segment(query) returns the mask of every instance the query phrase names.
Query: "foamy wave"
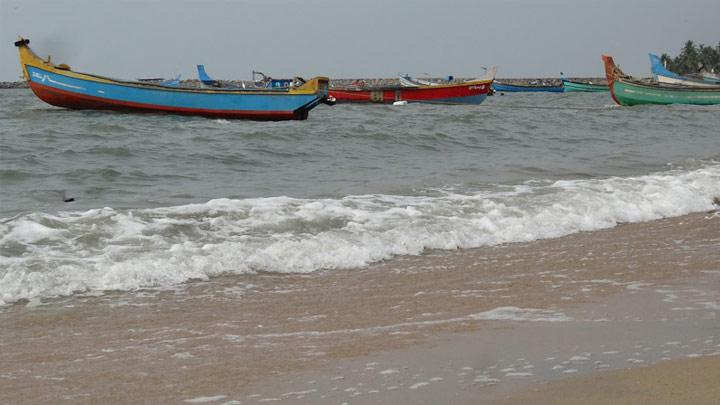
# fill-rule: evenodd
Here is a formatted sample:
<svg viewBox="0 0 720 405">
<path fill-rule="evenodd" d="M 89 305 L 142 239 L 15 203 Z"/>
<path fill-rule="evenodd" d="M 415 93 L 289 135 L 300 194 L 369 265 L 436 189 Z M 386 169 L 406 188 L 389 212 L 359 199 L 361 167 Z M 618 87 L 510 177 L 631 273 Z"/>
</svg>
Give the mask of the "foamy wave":
<svg viewBox="0 0 720 405">
<path fill-rule="evenodd" d="M 693 171 L 674 171 L 639 177 L 596 180 L 559 181 L 549 185 L 530 183 L 512 188 L 511 192 L 489 192 L 422 197 L 382 195 L 349 196 L 341 199 L 297 199 L 284 197 L 240 200 L 220 199 L 200 204 L 155 209 L 119 210 L 108 208 L 54 215 L 36 213 L 0 222 L 0 304 L 20 300 L 65 295 L 86 291 L 125 290 L 173 285 L 192 279 L 203 279 L 223 273 L 274 272 L 310 272 L 324 268 L 352 268 L 398 255 L 416 255 L 427 249 L 455 249 L 556 237 L 576 232 L 612 227 L 619 222 L 639 222 L 712 209 L 712 197 L 720 195 L 720 165 L 712 164 Z"/>
<path fill-rule="evenodd" d="M 478 320 L 499 320 L 522 321 L 529 321 L 538 322 L 542 321 L 547 322 L 565 322 L 573 319 L 562 313 L 539 309 L 532 309 L 513 307 L 499 307 L 494 309 L 469 316 L 473 319 Z"/>
</svg>

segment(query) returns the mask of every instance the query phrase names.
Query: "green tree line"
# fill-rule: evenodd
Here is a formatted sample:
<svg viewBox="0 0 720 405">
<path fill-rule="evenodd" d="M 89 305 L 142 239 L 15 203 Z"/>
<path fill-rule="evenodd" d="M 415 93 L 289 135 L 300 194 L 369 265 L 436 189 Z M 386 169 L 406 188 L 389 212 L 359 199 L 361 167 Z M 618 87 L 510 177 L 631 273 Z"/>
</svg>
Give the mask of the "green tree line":
<svg viewBox="0 0 720 405">
<path fill-rule="evenodd" d="M 695 73 L 703 71 L 720 73 L 720 41 L 716 47 L 701 44 L 697 45 L 692 41 L 688 40 L 682 49 L 679 55 L 673 58 L 663 52 L 661 59 L 669 70 L 679 74 L 688 74 Z"/>
</svg>

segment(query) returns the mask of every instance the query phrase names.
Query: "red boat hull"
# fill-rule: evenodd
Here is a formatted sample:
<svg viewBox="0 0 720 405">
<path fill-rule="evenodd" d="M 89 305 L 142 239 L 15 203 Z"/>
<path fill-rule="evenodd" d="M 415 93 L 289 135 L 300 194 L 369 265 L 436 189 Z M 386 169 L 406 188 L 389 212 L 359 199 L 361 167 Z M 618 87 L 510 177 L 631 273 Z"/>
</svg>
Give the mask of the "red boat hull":
<svg viewBox="0 0 720 405">
<path fill-rule="evenodd" d="M 471 82 L 453 85 L 447 85 L 412 87 L 359 88 L 331 88 L 328 93 L 337 99 L 337 102 L 380 103 L 391 103 L 398 101 L 418 102 L 448 104 L 480 104 L 487 96 L 491 88 L 491 81 L 485 82 Z"/>
</svg>

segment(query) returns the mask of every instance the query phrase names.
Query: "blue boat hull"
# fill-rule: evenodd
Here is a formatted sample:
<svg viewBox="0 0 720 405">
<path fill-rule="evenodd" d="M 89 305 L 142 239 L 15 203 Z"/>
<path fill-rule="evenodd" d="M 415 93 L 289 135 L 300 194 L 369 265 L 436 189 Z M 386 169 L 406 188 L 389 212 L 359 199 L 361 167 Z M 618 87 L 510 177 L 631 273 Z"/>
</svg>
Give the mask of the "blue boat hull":
<svg viewBox="0 0 720 405">
<path fill-rule="evenodd" d="M 322 101 L 322 94 L 290 94 L 282 90 L 275 92 L 231 91 L 196 89 L 167 88 L 160 86 L 110 83 L 80 79 L 54 73 L 50 71 L 27 65 L 31 87 L 40 98 L 51 104 L 63 107 L 80 109 L 89 108 L 95 109 L 134 110 L 199 115 L 215 117 L 264 119 L 305 119 L 308 111 Z"/>
</svg>

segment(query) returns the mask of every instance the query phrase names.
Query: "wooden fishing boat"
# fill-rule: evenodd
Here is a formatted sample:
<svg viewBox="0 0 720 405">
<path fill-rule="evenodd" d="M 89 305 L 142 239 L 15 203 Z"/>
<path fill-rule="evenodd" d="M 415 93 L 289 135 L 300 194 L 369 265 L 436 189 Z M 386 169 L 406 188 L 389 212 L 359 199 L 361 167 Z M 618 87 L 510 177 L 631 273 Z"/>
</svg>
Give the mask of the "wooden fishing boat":
<svg viewBox="0 0 720 405">
<path fill-rule="evenodd" d="M 550 92 L 559 93 L 564 91 L 563 85 L 521 85 L 515 84 L 501 83 L 497 81 L 493 83 L 493 90 L 497 92 Z"/>
<path fill-rule="evenodd" d="M 602 55 L 608 82 L 613 100 L 620 105 L 629 106 L 643 104 L 688 104 L 703 105 L 720 104 L 720 86 L 710 87 L 696 87 L 658 83 L 638 80 L 625 75 L 615 64 L 612 56 Z"/>
<path fill-rule="evenodd" d="M 649 57 L 651 65 L 651 69 L 654 79 L 660 83 L 675 84 L 696 87 L 713 87 L 719 84 L 708 81 L 706 81 L 701 78 L 695 79 L 677 74 L 667 69 L 657 55 L 650 53 Z"/>
<path fill-rule="evenodd" d="M 701 72 L 702 79 L 707 82 L 708 82 L 720 85 L 720 75 L 713 72 Z"/>
<path fill-rule="evenodd" d="M 261 120 L 306 120 L 309 111 L 327 98 L 328 77 L 316 77 L 297 87 L 278 89 L 187 88 L 137 81 L 126 81 L 73 71 L 65 64 L 53 64 L 49 56 L 46 61 L 37 56 L 29 46 L 29 40 L 21 38 L 15 44 L 18 48 L 23 75 L 33 92 L 42 100 L 54 106 L 75 109 L 117 110 L 135 112 L 149 112 L 194 115 L 219 118 L 237 118 Z"/>
<path fill-rule="evenodd" d="M 561 80 L 565 92 L 605 92 L 609 91 L 608 85 L 604 84 L 597 84 L 588 82 L 588 83 L 569 80 L 563 77 Z"/>
<path fill-rule="evenodd" d="M 483 77 L 473 80 L 460 83 L 404 86 L 400 84 L 396 86 L 381 86 L 371 87 L 367 86 L 347 87 L 338 87 L 329 89 L 329 95 L 335 98 L 338 103 L 347 102 L 370 103 L 393 103 L 399 101 L 444 104 L 479 104 L 484 101 L 491 89 L 491 85 L 497 68 L 492 68 Z"/>
</svg>

